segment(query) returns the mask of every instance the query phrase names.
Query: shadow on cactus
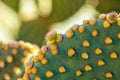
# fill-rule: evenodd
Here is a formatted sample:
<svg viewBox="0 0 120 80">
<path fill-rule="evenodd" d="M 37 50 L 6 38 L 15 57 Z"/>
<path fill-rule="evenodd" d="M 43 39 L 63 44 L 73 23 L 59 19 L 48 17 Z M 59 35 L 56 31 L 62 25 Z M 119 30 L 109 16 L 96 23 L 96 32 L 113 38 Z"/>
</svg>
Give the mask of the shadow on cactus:
<svg viewBox="0 0 120 80">
<path fill-rule="evenodd" d="M 47 45 L 42 47 L 39 52 L 37 56 L 34 57 L 31 61 L 26 64 L 26 68 L 25 73 L 23 79 L 26 80 L 68 80 L 66 79 L 73 80 L 118 80 L 120 77 L 120 53 L 119 55 L 120 49 L 120 24 L 119 15 L 115 12 L 110 12 L 112 13 L 105 14 L 101 14 L 98 19 L 96 19 L 84 20 L 82 25 L 75 25 L 68 30 L 67 30 L 65 34 L 58 34 L 55 38 L 56 33 L 54 32 L 46 36 L 48 43 Z"/>
<path fill-rule="evenodd" d="M 33 55 L 33 52 L 34 54 L 36 49 L 37 51 L 38 47 L 29 43 L 26 43 L 22 41 L 18 41 L 20 42 L 14 42 L 6 44 L 2 43 L 1 42 L 0 49 L 0 79 L 3 80 L 21 80 L 24 72 L 24 64 L 28 59 L 28 55 L 29 57 Z"/>
</svg>

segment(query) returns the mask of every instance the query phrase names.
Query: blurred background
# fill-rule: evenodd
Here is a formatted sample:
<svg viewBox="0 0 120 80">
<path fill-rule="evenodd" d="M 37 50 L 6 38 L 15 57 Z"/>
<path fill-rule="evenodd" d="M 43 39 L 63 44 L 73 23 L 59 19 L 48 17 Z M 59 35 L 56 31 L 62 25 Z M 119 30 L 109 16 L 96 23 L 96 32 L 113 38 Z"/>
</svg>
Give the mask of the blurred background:
<svg viewBox="0 0 120 80">
<path fill-rule="evenodd" d="M 82 24 L 82 21 L 85 19 L 95 18 L 97 16 L 102 13 L 107 13 L 113 11 L 120 12 L 120 0 L 0 0 L 0 41 L 7 43 L 9 42 L 23 40 L 27 42 L 30 42 L 39 46 L 43 45 L 44 43 L 44 39 L 45 35 L 48 31 L 55 30 L 59 33 L 63 33 L 70 27 L 75 24 Z"/>
</svg>

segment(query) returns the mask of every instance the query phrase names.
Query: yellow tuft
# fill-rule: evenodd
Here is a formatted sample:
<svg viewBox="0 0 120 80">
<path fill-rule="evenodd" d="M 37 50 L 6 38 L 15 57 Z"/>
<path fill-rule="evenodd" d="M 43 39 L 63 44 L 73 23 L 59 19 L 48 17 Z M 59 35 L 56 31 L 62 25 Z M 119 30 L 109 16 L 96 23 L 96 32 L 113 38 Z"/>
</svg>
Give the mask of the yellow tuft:
<svg viewBox="0 0 120 80">
<path fill-rule="evenodd" d="M 47 71 L 46 73 L 46 77 L 49 78 L 50 78 L 54 75 L 53 74 L 51 71 Z"/>
<path fill-rule="evenodd" d="M 117 34 L 117 38 L 120 39 L 120 32 Z"/>
<path fill-rule="evenodd" d="M 99 55 L 100 53 L 101 55 L 102 51 L 100 48 L 96 48 L 95 50 L 95 54 Z"/>
<path fill-rule="evenodd" d="M 88 54 L 85 52 L 84 51 L 81 55 L 82 58 L 84 59 L 88 59 Z"/>
<path fill-rule="evenodd" d="M 75 75 L 79 77 L 80 75 L 81 77 L 82 73 L 80 70 L 76 70 Z"/>
<path fill-rule="evenodd" d="M 29 54 L 29 50 L 28 52 L 27 50 L 23 52 L 23 53 L 26 58 Z"/>
<path fill-rule="evenodd" d="M 112 39 L 109 37 L 105 38 L 105 42 L 104 40 L 105 44 L 111 44 L 112 43 Z"/>
<path fill-rule="evenodd" d="M 99 66 L 103 66 L 105 64 L 103 60 L 98 60 L 97 65 Z"/>
<path fill-rule="evenodd" d="M 46 63 L 47 65 L 48 60 L 45 58 L 44 57 L 41 61 L 41 63 L 45 65 Z"/>
<path fill-rule="evenodd" d="M 13 61 L 13 57 L 10 55 L 9 54 L 6 58 L 6 59 L 8 63 L 12 63 Z"/>
<path fill-rule="evenodd" d="M 92 36 L 95 37 L 98 35 L 98 31 L 97 30 L 93 30 L 95 31 L 92 31 Z"/>
<path fill-rule="evenodd" d="M 103 20 L 106 19 L 106 14 L 100 14 L 99 17 L 99 19 Z"/>
<path fill-rule="evenodd" d="M 57 39 L 56 37 L 56 42 L 61 42 L 62 40 L 62 34 L 58 34 Z"/>
<path fill-rule="evenodd" d="M 103 23 L 103 27 L 106 29 L 110 27 L 110 23 L 108 21 L 104 21 Z"/>
<path fill-rule="evenodd" d="M 62 66 L 61 67 L 60 66 L 58 70 L 60 73 L 64 73 L 65 72 L 65 68 Z"/>
<path fill-rule="evenodd" d="M 17 49 L 12 49 L 12 54 L 15 55 L 18 53 Z"/>
<path fill-rule="evenodd" d="M 21 60 L 21 61 L 23 64 L 27 61 L 26 57 L 22 57 Z"/>
<path fill-rule="evenodd" d="M 106 78 L 112 78 L 112 73 L 111 72 L 107 72 L 105 75 Z"/>
<path fill-rule="evenodd" d="M 117 23 L 118 26 L 120 26 L 120 20 L 118 20 Z"/>
<path fill-rule="evenodd" d="M 74 49 L 73 48 L 69 48 L 67 53 L 69 57 L 72 57 L 75 53 Z"/>
<path fill-rule="evenodd" d="M 85 47 L 89 47 L 89 43 L 86 39 L 84 42 L 83 40 L 82 46 Z"/>
<path fill-rule="evenodd" d="M 5 66 L 5 62 L 4 61 L 0 61 L 0 68 L 4 68 Z"/>
<path fill-rule="evenodd" d="M 57 45 L 55 44 L 51 44 L 50 47 L 51 51 L 53 55 L 57 55 L 58 51 L 57 49 Z"/>
<path fill-rule="evenodd" d="M 44 57 L 44 55 L 42 54 L 38 54 L 38 59 L 41 61 Z"/>
<path fill-rule="evenodd" d="M 72 38 L 73 36 L 73 31 L 70 29 L 66 31 L 65 34 L 67 38 Z"/>
<path fill-rule="evenodd" d="M 14 68 L 13 66 L 13 71 L 15 74 L 19 74 L 20 70 L 20 68 L 16 66 Z"/>
<path fill-rule="evenodd" d="M 10 76 L 7 72 L 5 75 L 4 73 L 4 79 L 6 80 L 10 80 Z"/>
<path fill-rule="evenodd" d="M 39 78 L 38 76 L 33 79 L 35 80 L 41 80 L 40 77 Z"/>
<path fill-rule="evenodd" d="M 83 24 L 88 24 L 89 22 L 89 20 L 83 20 Z"/>
<path fill-rule="evenodd" d="M 86 70 L 84 71 L 88 71 L 87 72 L 92 70 L 92 67 L 90 65 L 86 65 L 84 69 Z"/>
<path fill-rule="evenodd" d="M 54 55 L 57 55 L 58 54 L 58 50 L 56 49 L 52 50 L 51 49 L 51 53 Z"/>
<path fill-rule="evenodd" d="M 110 54 L 110 58 L 113 59 L 117 58 L 117 53 L 115 52 L 111 52 Z"/>
<path fill-rule="evenodd" d="M 78 29 L 79 32 L 82 33 L 85 31 L 84 26 L 80 26 Z"/>
<path fill-rule="evenodd" d="M 93 26 L 95 25 L 96 21 L 95 19 L 90 19 L 89 22 L 90 25 Z"/>
<path fill-rule="evenodd" d="M 74 25 L 70 28 L 74 31 L 78 29 L 78 26 L 76 25 Z"/>
<path fill-rule="evenodd" d="M 51 44 L 50 47 L 51 50 L 53 50 L 57 48 L 57 45 L 55 44 Z"/>
<path fill-rule="evenodd" d="M 37 68 L 33 67 L 31 70 L 31 71 L 33 74 L 37 73 Z"/>
</svg>

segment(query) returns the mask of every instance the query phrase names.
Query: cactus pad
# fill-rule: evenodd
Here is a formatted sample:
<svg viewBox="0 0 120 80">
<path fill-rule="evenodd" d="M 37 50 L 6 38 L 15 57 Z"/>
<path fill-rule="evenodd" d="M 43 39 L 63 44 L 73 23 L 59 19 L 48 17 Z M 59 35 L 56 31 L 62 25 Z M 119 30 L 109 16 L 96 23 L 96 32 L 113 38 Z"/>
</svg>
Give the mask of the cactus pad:
<svg viewBox="0 0 120 80">
<path fill-rule="evenodd" d="M 119 15 L 114 12 L 110 12 L 112 13 L 105 14 L 101 14 L 98 19 L 92 19 L 83 21 L 83 25 L 75 25 L 68 29 L 65 34 L 57 34 L 57 37 L 49 37 L 55 34 L 57 33 L 50 34 L 48 38 L 46 38 L 47 39 L 49 43 L 41 48 L 37 56 L 36 56 L 29 62 L 26 65 L 25 73 L 23 79 L 26 80 L 74 80 L 116 80 L 120 79 L 120 24 Z M 48 39 L 49 38 L 52 38 L 52 40 Z M 52 42 L 50 43 L 51 40 Z"/>
<path fill-rule="evenodd" d="M 34 51 L 38 49 L 38 47 L 28 43 L 25 43 L 22 41 L 18 42 L 14 42 L 6 44 L 2 43 L 0 46 L 0 80 L 21 80 L 24 72 L 24 64 L 27 60 L 29 58 L 26 58 L 34 52 Z"/>
</svg>

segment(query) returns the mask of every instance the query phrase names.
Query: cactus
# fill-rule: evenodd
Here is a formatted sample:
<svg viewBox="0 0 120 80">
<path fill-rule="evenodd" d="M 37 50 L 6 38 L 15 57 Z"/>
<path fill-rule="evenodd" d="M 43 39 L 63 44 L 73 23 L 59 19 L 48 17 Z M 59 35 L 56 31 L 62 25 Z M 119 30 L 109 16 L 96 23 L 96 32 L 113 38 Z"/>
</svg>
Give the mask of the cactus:
<svg viewBox="0 0 120 80">
<path fill-rule="evenodd" d="M 120 49 L 120 23 L 119 16 L 120 15 L 115 12 L 110 12 L 112 13 L 105 14 L 101 14 L 98 19 L 96 19 L 84 20 L 82 25 L 75 25 L 68 29 L 65 34 L 56 34 L 55 32 L 48 34 L 45 39 L 49 42 L 48 43 L 47 45 L 42 47 L 38 53 L 38 55 L 34 57 L 31 61 L 27 62 L 24 75 L 23 80 L 69 80 L 116 80 L 120 79 L 120 53 L 119 55 Z"/>
<path fill-rule="evenodd" d="M 14 42 L 5 44 L 3 43 L 0 44 L 0 80 L 21 80 L 24 72 L 24 63 L 29 59 L 26 57 L 30 56 L 28 57 L 32 56 L 32 55 L 35 51 L 36 49 L 37 51 L 38 47 L 29 43 L 26 43 L 22 41 L 18 41 L 20 42 Z"/>
</svg>

